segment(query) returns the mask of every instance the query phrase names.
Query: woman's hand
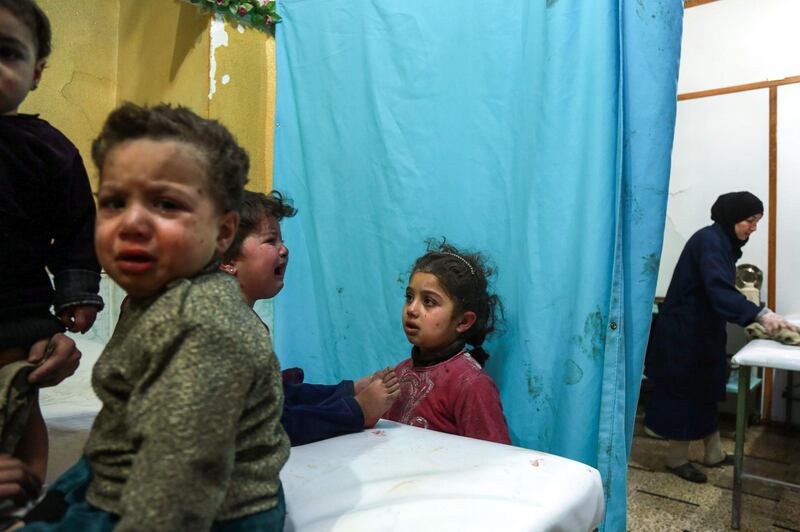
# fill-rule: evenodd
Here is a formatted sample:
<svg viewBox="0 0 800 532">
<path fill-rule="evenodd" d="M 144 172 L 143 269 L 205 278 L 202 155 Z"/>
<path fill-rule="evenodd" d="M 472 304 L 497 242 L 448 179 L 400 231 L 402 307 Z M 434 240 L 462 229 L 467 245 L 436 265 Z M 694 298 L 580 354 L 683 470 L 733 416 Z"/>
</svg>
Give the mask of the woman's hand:
<svg viewBox="0 0 800 532">
<path fill-rule="evenodd" d="M 800 332 L 800 327 L 794 325 L 778 314 L 771 311 L 769 311 L 758 317 L 756 321 L 764 327 L 770 335 L 773 335 L 782 329 L 788 329 L 796 332 Z"/>
</svg>

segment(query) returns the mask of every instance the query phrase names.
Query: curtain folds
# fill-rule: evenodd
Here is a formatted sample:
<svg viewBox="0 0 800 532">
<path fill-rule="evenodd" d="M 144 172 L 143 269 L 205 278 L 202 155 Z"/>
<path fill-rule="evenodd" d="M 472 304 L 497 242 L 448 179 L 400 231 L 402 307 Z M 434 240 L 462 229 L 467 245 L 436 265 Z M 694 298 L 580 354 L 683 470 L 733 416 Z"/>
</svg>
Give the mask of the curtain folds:
<svg viewBox="0 0 800 532">
<path fill-rule="evenodd" d="M 280 0 L 279 11 L 284 18 L 277 30 L 277 95 L 274 186 L 294 199 L 299 215 L 282 223 L 291 254 L 286 287 L 276 300 L 274 341 L 283 366 L 302 366 L 310 383 L 356 378 L 410 356 L 399 318 L 410 266 L 425 250 L 424 239 L 443 236 L 456 245 L 485 252 L 497 264 L 496 290 L 505 305 L 504 333 L 488 341 L 488 370 L 499 386 L 515 444 L 576 459 L 601 469 L 607 496 L 606 530 L 624 530 L 627 463 L 662 239 L 674 121 L 682 7 L 678 0 L 647 1 L 486 0 L 477 4 L 460 0 L 356 0 L 339 4 L 317 0 Z"/>
</svg>

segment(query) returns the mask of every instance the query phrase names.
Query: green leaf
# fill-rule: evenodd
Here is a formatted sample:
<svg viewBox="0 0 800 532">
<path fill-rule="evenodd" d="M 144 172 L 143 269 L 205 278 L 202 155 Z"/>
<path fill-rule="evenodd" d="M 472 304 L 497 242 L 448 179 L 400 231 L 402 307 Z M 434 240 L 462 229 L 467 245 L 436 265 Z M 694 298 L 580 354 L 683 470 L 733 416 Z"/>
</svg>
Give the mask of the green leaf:
<svg viewBox="0 0 800 532">
<path fill-rule="evenodd" d="M 269 33 L 274 32 L 274 24 L 280 21 L 281 17 L 277 15 L 275 8 L 275 1 L 273 0 L 262 6 L 259 2 L 252 0 L 223 0 L 219 3 L 215 0 L 184 0 L 201 8 L 221 15 L 235 22 L 241 23 Z M 240 9 L 244 13 L 240 15 Z M 272 23 L 267 22 L 271 19 Z"/>
</svg>

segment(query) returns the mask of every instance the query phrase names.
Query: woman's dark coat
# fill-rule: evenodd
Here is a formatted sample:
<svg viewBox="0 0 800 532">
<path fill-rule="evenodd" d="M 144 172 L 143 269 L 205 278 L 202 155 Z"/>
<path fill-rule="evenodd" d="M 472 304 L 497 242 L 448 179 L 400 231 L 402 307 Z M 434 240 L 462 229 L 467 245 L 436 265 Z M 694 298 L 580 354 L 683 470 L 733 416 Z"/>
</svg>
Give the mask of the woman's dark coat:
<svg viewBox="0 0 800 532">
<path fill-rule="evenodd" d="M 731 237 L 720 224 L 715 223 L 696 232 L 686 244 L 681 254 L 655 324 L 652 349 L 653 363 L 648 369 L 648 376 L 676 397 L 705 402 L 724 400 L 727 379 L 726 358 L 726 321 L 744 326 L 754 321 L 760 311 L 759 307 L 746 299 L 735 287 L 735 263 L 741 252 L 731 241 Z"/>
</svg>

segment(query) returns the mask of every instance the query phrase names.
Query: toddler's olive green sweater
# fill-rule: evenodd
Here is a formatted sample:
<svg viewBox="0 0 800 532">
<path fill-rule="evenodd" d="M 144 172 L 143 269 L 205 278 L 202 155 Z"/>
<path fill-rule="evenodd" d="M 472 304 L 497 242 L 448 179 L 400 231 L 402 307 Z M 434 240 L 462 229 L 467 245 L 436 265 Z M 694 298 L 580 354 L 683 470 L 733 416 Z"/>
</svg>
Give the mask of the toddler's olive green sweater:
<svg viewBox="0 0 800 532">
<path fill-rule="evenodd" d="M 278 503 L 279 471 L 289 456 L 289 441 L 280 423 L 283 398 L 279 366 L 266 328 L 243 300 L 235 278 L 217 271 L 171 282 L 163 293 L 148 298 L 133 299 L 125 310 L 110 341 L 93 369 L 93 388 L 104 404 L 93 426 L 85 451 L 94 475 L 86 499 L 96 507 L 122 516 L 116 530 L 208 530 L 214 520 L 227 520 L 271 509 Z"/>
</svg>

